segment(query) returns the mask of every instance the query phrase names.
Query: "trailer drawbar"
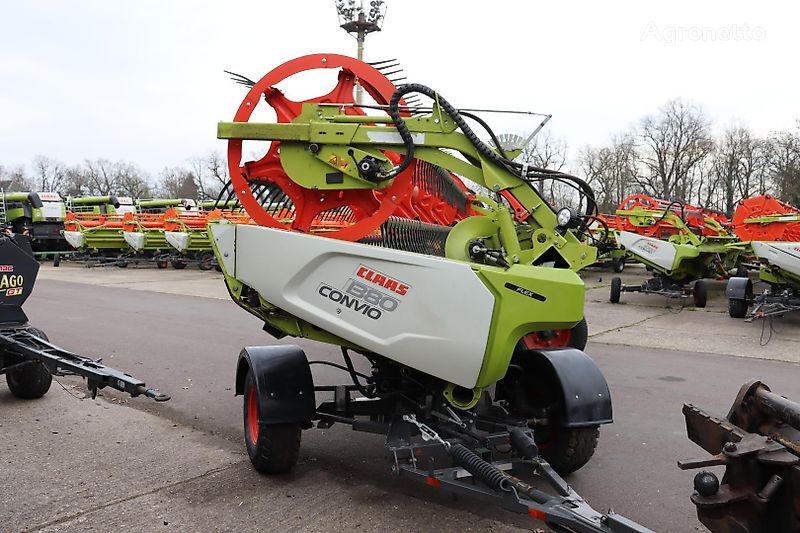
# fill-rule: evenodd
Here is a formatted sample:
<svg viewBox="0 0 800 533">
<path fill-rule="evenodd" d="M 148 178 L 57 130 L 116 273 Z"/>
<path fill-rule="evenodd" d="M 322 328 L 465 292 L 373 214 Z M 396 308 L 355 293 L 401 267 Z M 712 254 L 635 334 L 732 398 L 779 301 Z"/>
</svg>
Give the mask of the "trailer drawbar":
<svg viewBox="0 0 800 533">
<path fill-rule="evenodd" d="M 0 374 L 5 374 L 9 389 L 16 397 L 30 399 L 42 397 L 50 388 L 53 376 L 77 375 L 86 379 L 88 387 L 94 398 L 100 388 L 109 387 L 129 394 L 134 397 L 143 395 L 158 401 L 170 400 L 169 396 L 146 386 L 145 382 L 119 370 L 104 365 L 101 359 L 96 360 L 67 351 L 51 343 L 44 332 L 30 325 L 22 306 L 32 292 L 39 268 L 27 236 L 0 233 Z"/>
</svg>

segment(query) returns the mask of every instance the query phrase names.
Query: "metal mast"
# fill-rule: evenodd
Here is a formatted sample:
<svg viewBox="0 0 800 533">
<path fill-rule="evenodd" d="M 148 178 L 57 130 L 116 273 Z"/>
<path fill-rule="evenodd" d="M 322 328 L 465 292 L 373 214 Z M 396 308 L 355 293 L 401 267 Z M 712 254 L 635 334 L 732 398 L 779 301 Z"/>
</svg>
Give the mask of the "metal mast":
<svg viewBox="0 0 800 533">
<path fill-rule="evenodd" d="M 365 9 L 363 0 L 356 5 L 356 0 L 334 0 L 341 28 L 356 38 L 357 42 L 357 58 L 363 62 L 364 43 L 367 34 L 381 30 L 387 7 L 385 0 L 370 0 L 368 10 Z M 356 87 L 356 102 L 361 105 L 363 97 L 363 89 L 359 83 Z"/>
</svg>

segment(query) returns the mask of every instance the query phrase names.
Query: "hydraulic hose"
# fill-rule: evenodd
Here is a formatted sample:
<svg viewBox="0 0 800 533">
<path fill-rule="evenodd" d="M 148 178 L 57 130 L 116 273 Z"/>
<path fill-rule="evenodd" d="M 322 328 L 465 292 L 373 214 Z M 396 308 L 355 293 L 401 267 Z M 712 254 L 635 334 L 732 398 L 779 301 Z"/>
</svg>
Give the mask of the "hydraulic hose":
<svg viewBox="0 0 800 533">
<path fill-rule="evenodd" d="M 495 134 L 484 121 L 473 116 L 469 115 L 488 131 L 493 143 L 497 146 L 497 151 L 481 141 L 463 117 L 462 113 L 451 104 L 443 97 L 425 85 L 412 83 L 400 86 L 394 93 L 389 104 L 389 114 L 402 139 L 407 153 L 400 165 L 381 175 L 381 179 L 391 179 L 406 169 L 412 162 L 414 150 L 414 143 L 412 135 L 401 116 L 400 101 L 406 94 L 413 93 L 423 94 L 434 100 L 445 113 L 449 115 L 474 147 L 486 158 L 496 164 L 505 168 L 525 181 L 536 178 L 543 179 L 555 179 L 559 181 L 569 181 L 576 185 L 579 191 L 586 199 L 586 215 L 591 215 L 597 213 L 597 207 L 593 191 L 589 185 L 584 180 L 568 174 L 548 169 L 536 167 L 527 167 L 523 176 L 523 165 L 508 158 L 503 151 Z"/>
</svg>

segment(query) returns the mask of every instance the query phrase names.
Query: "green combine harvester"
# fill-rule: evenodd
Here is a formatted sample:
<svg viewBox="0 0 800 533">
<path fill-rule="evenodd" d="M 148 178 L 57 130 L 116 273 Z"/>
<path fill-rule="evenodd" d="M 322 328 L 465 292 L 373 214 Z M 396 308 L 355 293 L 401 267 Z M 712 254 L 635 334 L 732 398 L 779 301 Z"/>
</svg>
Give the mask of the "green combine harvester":
<svg viewBox="0 0 800 533">
<path fill-rule="evenodd" d="M 65 204 L 58 193 L 52 192 L 2 192 L 2 202 L 0 202 L 0 222 L 8 224 L 15 233 L 26 235 L 30 238 L 32 248 L 37 255 L 47 254 L 67 250 L 68 248 L 61 234 L 64 227 L 64 221 L 66 214 Z"/>
<path fill-rule="evenodd" d="M 68 211 L 75 213 L 108 214 L 124 214 L 130 212 L 135 212 L 136 208 L 132 197 L 121 197 L 112 195 L 106 196 L 91 196 L 68 198 L 67 203 Z"/>
<path fill-rule="evenodd" d="M 197 204 L 195 200 L 191 199 L 140 199 L 135 202 L 136 208 L 136 212 L 140 213 L 151 214 L 163 213 L 171 208 L 179 210 L 197 210 Z"/>
</svg>

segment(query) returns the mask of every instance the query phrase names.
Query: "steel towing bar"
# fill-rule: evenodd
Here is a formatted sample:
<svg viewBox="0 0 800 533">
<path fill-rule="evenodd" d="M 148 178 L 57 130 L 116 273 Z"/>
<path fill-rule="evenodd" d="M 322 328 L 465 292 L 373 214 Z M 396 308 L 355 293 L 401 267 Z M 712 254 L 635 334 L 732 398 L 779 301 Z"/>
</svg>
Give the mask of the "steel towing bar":
<svg viewBox="0 0 800 533">
<path fill-rule="evenodd" d="M 567 533 L 654 533 L 652 530 L 612 511 L 602 514 L 591 507 L 569 487 L 567 495 L 551 495 L 536 489 L 529 490 L 524 493 L 512 487 L 509 491 L 496 491 L 459 478 L 468 475 L 459 467 L 430 470 L 417 469 L 411 464 L 398 464 L 396 474 L 421 481 L 429 486 L 454 495 L 462 495 L 475 499 L 499 503 L 504 509 L 521 514 L 527 514 L 537 520 L 544 522 L 552 531 Z M 533 466 L 534 462 L 517 460 L 513 463 L 519 467 L 523 462 Z M 496 468 L 501 468 L 509 465 L 491 464 Z"/>
<path fill-rule="evenodd" d="M 36 335 L 27 327 L 0 330 L 0 348 L 7 353 L 19 356 L 23 361 L 4 368 L 0 368 L 0 375 L 10 370 L 38 362 L 44 365 L 50 373 L 56 376 L 76 375 L 85 378 L 92 397 L 96 397 L 98 389 L 109 387 L 129 394 L 133 397 L 143 395 L 159 402 L 168 401 L 170 396 L 152 388 L 147 388 L 144 382 L 128 374 L 102 364 L 102 359 L 95 360 L 70 352 L 52 344 Z"/>
<path fill-rule="evenodd" d="M 650 529 L 611 511 L 606 514 L 595 511 L 540 455 L 531 432 L 527 428 L 507 426 L 506 431 L 493 432 L 485 437 L 485 442 L 474 451 L 461 444 L 458 438 L 445 440 L 430 426 L 410 414 L 402 416 L 402 420 L 417 427 L 424 442 L 412 442 L 403 437 L 402 430 L 397 423 L 393 424 L 387 439 L 387 452 L 392 461 L 392 469 L 395 474 L 411 478 L 448 493 L 493 502 L 510 511 L 528 515 L 547 524 L 552 531 L 563 533 L 654 533 Z M 512 474 L 528 468 L 532 474 L 548 484 L 557 494 L 548 494 Z M 495 459 L 485 458 L 481 448 L 487 451 L 502 444 L 508 444 L 520 455 Z M 448 455 L 453 459 L 454 467 L 435 468 L 436 456 Z M 454 434 L 442 425 L 441 430 Z M 453 419 L 461 421 L 456 414 Z"/>
</svg>

